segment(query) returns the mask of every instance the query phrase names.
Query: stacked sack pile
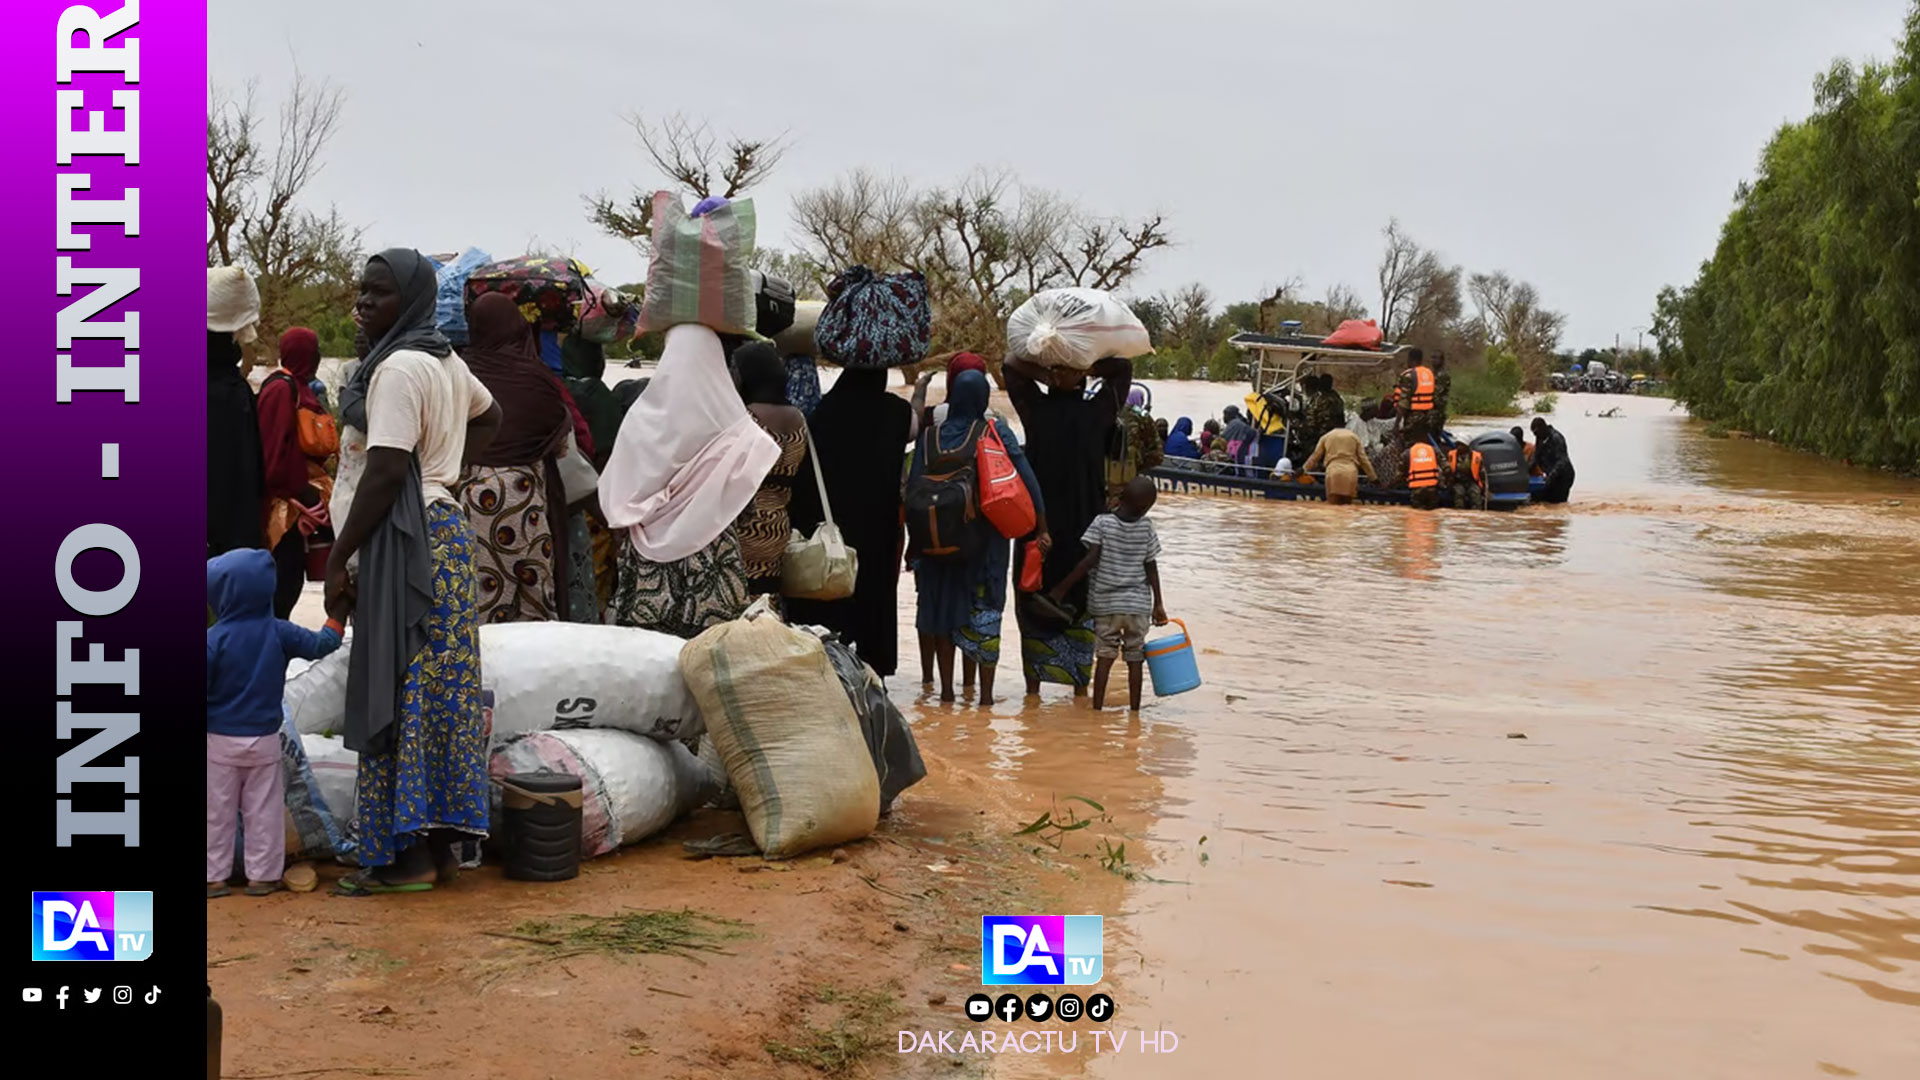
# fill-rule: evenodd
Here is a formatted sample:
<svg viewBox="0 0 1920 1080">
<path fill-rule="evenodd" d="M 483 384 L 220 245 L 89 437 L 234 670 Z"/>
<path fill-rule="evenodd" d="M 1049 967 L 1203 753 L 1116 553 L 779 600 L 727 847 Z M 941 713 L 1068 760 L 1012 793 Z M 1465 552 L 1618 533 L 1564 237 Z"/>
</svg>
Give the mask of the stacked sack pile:
<svg viewBox="0 0 1920 1080">
<path fill-rule="evenodd" d="M 926 774 L 910 731 L 873 672 L 846 646 L 820 632 L 786 626 L 763 600 L 741 617 L 688 640 L 648 629 L 555 622 L 482 625 L 478 636 L 492 778 L 558 772 L 581 779 L 582 856 L 593 857 L 644 840 L 698 807 L 739 803 L 755 847 L 772 859 L 864 837 L 900 792 Z M 598 340 L 653 331 L 769 337 L 798 330 L 791 288 L 751 271 L 754 219 L 751 201 L 706 200 L 690 214 L 667 192 L 655 195 L 653 253 L 644 297 L 637 303 L 599 286 L 572 260 L 487 260 L 471 251 L 443 266 L 442 297 L 508 291 L 543 335 L 565 326 Z M 357 758 L 342 742 L 351 641 L 333 655 L 291 673 L 285 687 L 289 813 L 299 803 L 297 857 L 350 859 Z M 834 282 L 833 301 L 805 313 L 802 348 L 854 366 L 898 366 L 923 359 L 929 324 L 925 287 L 918 275 L 876 275 L 857 267 Z M 454 303 L 441 306 L 446 329 L 459 334 Z"/>
</svg>

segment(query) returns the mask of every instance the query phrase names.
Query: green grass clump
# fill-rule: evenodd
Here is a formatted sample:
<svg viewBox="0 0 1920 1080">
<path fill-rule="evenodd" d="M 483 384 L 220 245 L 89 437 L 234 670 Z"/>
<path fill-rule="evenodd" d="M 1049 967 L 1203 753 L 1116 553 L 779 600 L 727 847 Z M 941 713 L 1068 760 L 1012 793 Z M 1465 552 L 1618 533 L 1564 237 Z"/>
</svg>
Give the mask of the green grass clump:
<svg viewBox="0 0 1920 1080">
<path fill-rule="evenodd" d="M 897 996 L 890 990 L 876 988 L 850 991 L 832 986 L 823 986 L 814 991 L 814 1000 L 822 1005 L 837 1007 L 837 1014 L 825 1028 L 812 1023 L 802 1023 L 796 1041 L 765 1040 L 762 1047 L 777 1062 L 798 1064 L 832 1076 L 844 1075 L 852 1071 L 860 1062 L 886 1045 L 891 1022 L 902 1011 Z"/>
<path fill-rule="evenodd" d="M 744 923 L 687 909 L 676 911 L 634 910 L 606 916 L 573 914 L 560 921 L 528 921 L 514 928 L 517 935 L 562 950 L 565 956 L 596 952 L 615 954 L 672 954 L 698 960 L 694 954 L 702 952 L 724 954 L 722 943 L 748 936 Z"/>
</svg>

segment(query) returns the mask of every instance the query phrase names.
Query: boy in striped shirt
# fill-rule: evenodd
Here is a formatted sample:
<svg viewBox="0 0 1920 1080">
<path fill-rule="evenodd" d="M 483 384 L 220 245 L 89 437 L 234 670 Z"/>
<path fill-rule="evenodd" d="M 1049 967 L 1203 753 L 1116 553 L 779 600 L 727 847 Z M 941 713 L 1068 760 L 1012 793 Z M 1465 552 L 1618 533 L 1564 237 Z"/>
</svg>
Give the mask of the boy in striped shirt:
<svg viewBox="0 0 1920 1080">
<path fill-rule="evenodd" d="M 1086 556 L 1050 593 L 1056 601 L 1064 603 L 1065 594 L 1084 577 L 1089 578 L 1088 613 L 1093 617 L 1096 642 L 1092 708 L 1102 710 L 1109 676 L 1115 659 L 1124 659 L 1128 668 L 1130 710 L 1140 710 L 1146 627 L 1167 624 L 1156 561 L 1161 549 L 1155 530 L 1146 517 L 1158 495 L 1151 478 L 1136 475 L 1125 485 L 1115 510 L 1094 519 L 1081 539 L 1087 550 Z"/>
</svg>

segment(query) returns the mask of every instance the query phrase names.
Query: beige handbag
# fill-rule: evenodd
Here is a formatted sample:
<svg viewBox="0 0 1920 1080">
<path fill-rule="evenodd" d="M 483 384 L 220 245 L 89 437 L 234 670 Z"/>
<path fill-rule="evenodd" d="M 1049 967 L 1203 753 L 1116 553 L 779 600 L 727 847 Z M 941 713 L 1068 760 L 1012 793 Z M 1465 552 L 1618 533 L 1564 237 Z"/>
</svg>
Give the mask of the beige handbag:
<svg viewBox="0 0 1920 1080">
<path fill-rule="evenodd" d="M 596 494 L 599 477 L 592 464 L 580 450 L 573 432 L 569 432 L 566 438 L 566 453 L 557 459 L 556 464 L 564 491 L 567 506 L 571 507 Z"/>
<path fill-rule="evenodd" d="M 819 493 L 824 520 L 811 537 L 804 537 L 797 529 L 791 530 L 785 550 L 782 574 L 782 594 L 790 598 L 821 600 L 837 600 L 853 595 L 857 573 L 857 552 L 846 544 L 833 518 L 827 492 L 810 429 L 807 430 L 808 452 Z"/>
</svg>

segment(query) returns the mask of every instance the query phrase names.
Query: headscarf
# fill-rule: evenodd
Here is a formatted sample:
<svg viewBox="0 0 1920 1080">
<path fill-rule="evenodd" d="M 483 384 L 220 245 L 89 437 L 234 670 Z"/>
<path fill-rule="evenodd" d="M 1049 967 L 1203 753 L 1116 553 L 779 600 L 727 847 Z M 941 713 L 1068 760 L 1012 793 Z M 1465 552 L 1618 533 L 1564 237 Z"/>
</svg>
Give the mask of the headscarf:
<svg viewBox="0 0 1920 1080">
<path fill-rule="evenodd" d="M 257 287 L 245 270 L 235 265 L 208 268 L 208 331 L 233 335 L 236 344 L 244 346 L 253 342 L 257 335 L 255 327 L 260 315 L 261 301 Z"/>
<path fill-rule="evenodd" d="M 500 430 L 486 448 L 471 459 L 475 464 L 491 466 L 524 466 L 536 464 L 559 452 L 573 426 L 559 381 L 547 370 L 537 353 L 532 328 L 511 298 L 501 293 L 486 293 L 477 298 L 466 310 L 470 345 L 461 355 L 473 373 L 501 405 L 503 416 Z"/>
<path fill-rule="evenodd" d="M 395 322 L 379 340 L 372 343 L 368 356 L 359 364 L 340 394 L 340 414 L 345 423 L 364 432 L 367 424 L 365 400 L 375 370 L 394 351 L 409 349 L 442 359 L 451 354 L 451 346 L 435 326 L 437 291 L 437 276 L 433 263 L 414 249 L 392 248 L 370 258 L 367 263 L 381 262 L 392 272 L 398 285 L 401 299 L 401 311 Z"/>
<path fill-rule="evenodd" d="M 350 658 L 344 725 L 346 746 L 361 754 L 389 752 L 407 670 L 428 640 L 427 621 L 434 597 L 423 483 L 417 455 L 410 455 L 409 466 L 392 506 L 361 547 L 355 645 Z M 416 250 L 394 247 L 368 259 L 384 263 L 393 274 L 399 290 L 401 310 L 393 325 L 375 342 L 340 393 L 340 416 L 347 425 L 366 432 L 366 399 L 375 370 L 393 352 L 407 348 L 444 360 L 452 348 L 435 326 L 438 281 L 434 264 Z"/>
<path fill-rule="evenodd" d="M 719 537 L 751 500 L 780 455 L 779 445 L 754 422 L 729 379 L 722 347 L 717 333 L 695 323 L 668 329 L 662 358 L 647 390 L 625 416 L 599 485 L 599 497 L 607 524 L 614 528 L 627 528 L 637 555 L 656 563 L 671 563 L 700 551 Z"/>
<path fill-rule="evenodd" d="M 738 377 L 738 389 L 744 404 L 789 405 L 786 368 L 773 345 L 767 342 L 750 342 L 737 349 L 733 356 L 733 365 Z"/>
<path fill-rule="evenodd" d="M 956 353 L 949 361 L 946 370 L 946 381 L 950 394 L 955 376 L 966 371 L 976 371 L 985 374 L 986 368 L 984 360 L 976 354 L 968 352 Z"/>
<path fill-rule="evenodd" d="M 963 440 L 974 425 L 984 418 L 990 397 L 990 385 L 983 371 L 963 370 L 953 377 L 947 401 L 947 413 L 939 429 L 939 438 L 942 447 L 953 447 Z"/>
<path fill-rule="evenodd" d="M 1144 388 L 1137 386 L 1130 388 L 1126 402 L 1127 406 L 1133 408 L 1143 408 L 1146 404 L 1146 396 Z"/>
<path fill-rule="evenodd" d="M 325 411 L 312 385 L 316 378 L 320 359 L 318 338 L 313 330 L 302 327 L 293 327 L 284 332 L 279 341 L 280 366 L 292 376 L 296 387 L 299 408 L 315 412 Z"/>
<path fill-rule="evenodd" d="M 1181 417 L 1174 424 L 1164 446 L 1164 453 L 1166 457 L 1201 458 L 1201 451 L 1191 440 L 1192 424 L 1191 418 Z"/>
</svg>

